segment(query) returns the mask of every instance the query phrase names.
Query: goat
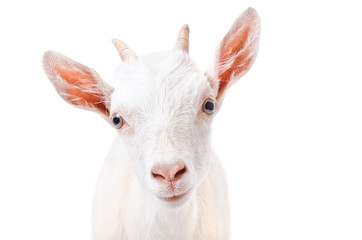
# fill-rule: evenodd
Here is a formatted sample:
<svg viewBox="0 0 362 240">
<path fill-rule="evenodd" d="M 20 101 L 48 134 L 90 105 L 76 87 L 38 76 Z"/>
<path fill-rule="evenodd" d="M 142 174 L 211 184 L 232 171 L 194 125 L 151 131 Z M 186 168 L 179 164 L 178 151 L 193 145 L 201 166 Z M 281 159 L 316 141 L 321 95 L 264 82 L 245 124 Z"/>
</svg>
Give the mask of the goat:
<svg viewBox="0 0 362 240">
<path fill-rule="evenodd" d="M 138 57 L 125 43 L 117 39 L 112 40 L 123 63 L 116 69 L 110 82 L 106 83 L 94 70 L 76 62 L 56 52 L 46 51 L 43 57 L 43 66 L 48 77 L 61 97 L 67 102 L 78 107 L 97 112 L 118 131 L 100 174 L 96 188 L 93 205 L 93 239 L 107 240 L 132 239 L 152 240 L 187 239 L 227 239 L 229 235 L 229 211 L 225 178 L 222 166 L 211 147 L 210 140 L 211 124 L 214 116 L 221 106 L 227 89 L 249 70 L 257 55 L 260 31 L 260 21 L 255 9 L 249 8 L 240 15 L 221 42 L 212 65 L 203 75 L 189 57 L 189 28 L 185 24 L 181 29 L 173 50 Z"/>
</svg>

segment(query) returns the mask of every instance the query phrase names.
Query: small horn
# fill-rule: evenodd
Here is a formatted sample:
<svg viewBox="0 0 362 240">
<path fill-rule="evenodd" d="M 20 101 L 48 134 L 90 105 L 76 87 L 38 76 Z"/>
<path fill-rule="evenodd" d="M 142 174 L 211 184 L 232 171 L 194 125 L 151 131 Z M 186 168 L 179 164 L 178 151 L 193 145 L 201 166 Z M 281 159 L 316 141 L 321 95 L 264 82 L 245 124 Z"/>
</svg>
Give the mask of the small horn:
<svg viewBox="0 0 362 240">
<path fill-rule="evenodd" d="M 134 51 L 131 50 L 123 41 L 116 39 L 112 39 L 112 41 L 117 50 L 119 54 L 119 55 L 123 61 L 126 61 L 130 59 L 130 58 L 134 58 L 137 59 L 137 56 Z"/>
<path fill-rule="evenodd" d="M 182 26 L 179 32 L 177 41 L 174 47 L 174 49 L 176 49 L 184 51 L 188 53 L 189 51 L 189 26 L 186 24 Z"/>
</svg>

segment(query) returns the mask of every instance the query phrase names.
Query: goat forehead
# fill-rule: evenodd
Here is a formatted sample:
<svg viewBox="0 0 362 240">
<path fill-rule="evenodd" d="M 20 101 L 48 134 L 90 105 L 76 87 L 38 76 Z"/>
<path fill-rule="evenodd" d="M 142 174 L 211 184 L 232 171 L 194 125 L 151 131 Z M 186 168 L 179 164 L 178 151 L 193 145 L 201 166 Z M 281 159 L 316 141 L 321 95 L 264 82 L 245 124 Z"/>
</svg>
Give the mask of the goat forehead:
<svg viewBox="0 0 362 240">
<path fill-rule="evenodd" d="M 179 117 L 183 118 L 187 115 L 192 115 L 201 98 L 211 89 L 207 81 L 202 75 L 194 64 L 190 60 L 186 54 L 170 54 L 156 65 L 155 63 L 151 66 L 146 62 L 135 67 L 133 65 L 133 72 L 123 76 L 124 79 L 119 79 L 115 87 L 115 91 L 112 97 L 112 106 L 116 106 L 120 111 L 127 112 L 127 115 L 131 115 L 139 121 L 143 118 L 152 118 L 152 116 L 156 116 L 160 118 L 170 118 Z"/>
<path fill-rule="evenodd" d="M 200 99 L 203 94 L 203 86 L 197 83 L 198 79 L 193 79 L 188 76 L 184 78 L 182 76 L 175 78 L 170 75 L 169 77 L 156 79 L 154 85 L 148 89 L 149 92 L 142 94 L 141 98 L 133 108 L 138 110 L 138 114 L 136 114 L 139 120 L 150 123 L 153 127 L 157 129 L 165 127 L 170 128 L 174 128 L 177 124 L 178 126 L 191 123 L 196 114 L 197 107 L 200 103 Z"/>
<path fill-rule="evenodd" d="M 181 96 L 185 96 L 187 98 L 191 98 L 198 94 L 198 91 L 203 87 L 203 79 L 197 67 L 193 63 L 190 59 L 188 55 L 182 52 L 173 52 L 160 62 L 158 67 L 153 68 L 155 74 L 153 79 L 152 84 L 154 88 L 157 92 L 158 96 L 165 97 L 170 101 L 177 99 Z"/>
</svg>

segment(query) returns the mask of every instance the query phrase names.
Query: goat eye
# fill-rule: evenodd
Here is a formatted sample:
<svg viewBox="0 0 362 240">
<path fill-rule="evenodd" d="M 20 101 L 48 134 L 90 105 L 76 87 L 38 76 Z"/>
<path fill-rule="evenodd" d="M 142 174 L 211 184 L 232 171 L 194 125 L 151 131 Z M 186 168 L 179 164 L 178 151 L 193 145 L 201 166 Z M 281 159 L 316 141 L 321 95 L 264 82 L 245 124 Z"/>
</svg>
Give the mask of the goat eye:
<svg viewBox="0 0 362 240">
<path fill-rule="evenodd" d="M 120 129 L 123 125 L 124 122 L 122 117 L 119 115 L 121 114 L 115 113 L 113 114 L 112 114 L 111 118 L 113 126 L 117 129 Z"/>
<path fill-rule="evenodd" d="M 209 98 L 205 100 L 202 107 L 202 111 L 210 115 L 214 112 L 214 103 L 212 99 Z"/>
</svg>

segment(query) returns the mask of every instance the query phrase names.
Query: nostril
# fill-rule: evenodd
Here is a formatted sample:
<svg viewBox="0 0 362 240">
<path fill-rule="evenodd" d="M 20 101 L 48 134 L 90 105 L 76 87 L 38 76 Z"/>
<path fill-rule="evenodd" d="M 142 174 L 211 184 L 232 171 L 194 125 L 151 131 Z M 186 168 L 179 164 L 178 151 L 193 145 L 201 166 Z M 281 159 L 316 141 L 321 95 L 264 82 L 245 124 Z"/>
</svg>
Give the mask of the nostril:
<svg viewBox="0 0 362 240">
<path fill-rule="evenodd" d="M 159 166 L 155 166 L 152 170 L 152 175 L 154 179 L 161 183 L 169 184 L 172 181 L 170 175 L 170 170 L 169 166 L 165 165 L 157 165 Z"/>
<path fill-rule="evenodd" d="M 159 181 L 161 181 L 165 180 L 165 177 L 162 175 L 158 173 L 152 172 L 152 176 Z"/>
<path fill-rule="evenodd" d="M 186 167 L 184 166 L 182 166 L 182 168 L 178 170 L 174 176 L 173 182 L 174 181 L 176 181 L 182 177 L 182 176 L 186 171 Z"/>
<path fill-rule="evenodd" d="M 179 164 L 174 165 L 170 171 L 171 180 L 174 181 L 176 181 L 181 178 L 184 173 L 186 172 L 186 168 L 184 164 L 183 164 L 177 163 Z"/>
</svg>

